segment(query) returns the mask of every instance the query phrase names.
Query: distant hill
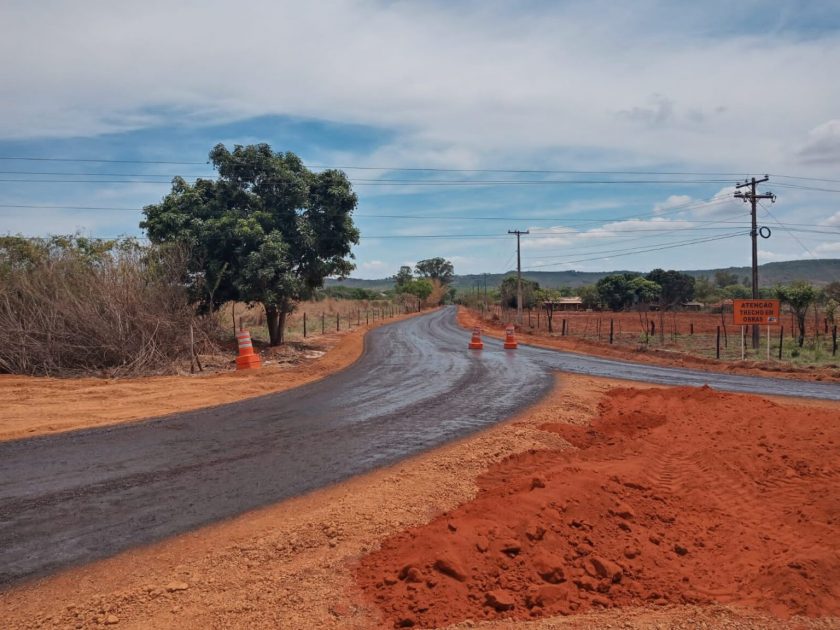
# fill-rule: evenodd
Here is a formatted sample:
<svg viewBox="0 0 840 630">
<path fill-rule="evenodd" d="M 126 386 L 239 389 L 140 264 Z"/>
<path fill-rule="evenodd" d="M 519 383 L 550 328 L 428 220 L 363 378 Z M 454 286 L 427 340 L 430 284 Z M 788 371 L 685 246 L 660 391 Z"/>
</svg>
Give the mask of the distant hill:
<svg viewBox="0 0 840 630">
<path fill-rule="evenodd" d="M 784 284 L 797 280 L 805 280 L 817 285 L 824 285 L 833 281 L 840 281 L 840 259 L 817 259 L 766 263 L 759 266 L 759 286 L 773 286 L 777 284 Z M 523 272 L 523 277 L 538 282 L 543 288 L 558 288 L 562 286 L 577 287 L 594 283 L 603 277 L 615 273 L 625 272 L 625 270 L 602 272 L 559 271 L 539 272 Z M 375 290 L 385 290 L 393 287 L 393 281 L 389 278 L 369 280 L 351 278 L 341 281 L 327 279 L 327 286 L 340 284 L 350 287 L 358 287 Z M 745 266 L 703 270 L 687 270 L 683 272 L 696 277 L 705 276 L 712 278 L 717 271 L 723 271 L 737 275 L 739 279 L 751 277 L 751 267 Z M 478 282 L 482 288 L 486 279 L 484 274 L 455 275 L 453 285 L 460 290 L 474 288 Z M 502 274 L 486 274 L 487 287 L 497 287 L 505 275 L 514 274 L 515 270 Z"/>
</svg>

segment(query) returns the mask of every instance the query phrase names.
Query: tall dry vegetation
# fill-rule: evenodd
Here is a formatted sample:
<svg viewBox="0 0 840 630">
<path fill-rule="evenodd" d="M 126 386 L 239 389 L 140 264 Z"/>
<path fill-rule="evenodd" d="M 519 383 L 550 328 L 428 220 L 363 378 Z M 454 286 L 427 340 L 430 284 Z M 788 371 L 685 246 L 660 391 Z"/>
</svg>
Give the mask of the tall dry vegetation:
<svg viewBox="0 0 840 630">
<path fill-rule="evenodd" d="M 45 239 L 0 238 L 0 372 L 36 375 L 73 375 L 88 373 L 116 376 L 172 372 L 177 361 L 189 358 L 189 327 L 196 325 L 196 340 L 202 346 L 209 346 L 215 319 L 196 319 L 183 284 L 186 256 L 177 249 L 146 248 L 129 239 L 105 241 L 74 236 Z"/>
</svg>

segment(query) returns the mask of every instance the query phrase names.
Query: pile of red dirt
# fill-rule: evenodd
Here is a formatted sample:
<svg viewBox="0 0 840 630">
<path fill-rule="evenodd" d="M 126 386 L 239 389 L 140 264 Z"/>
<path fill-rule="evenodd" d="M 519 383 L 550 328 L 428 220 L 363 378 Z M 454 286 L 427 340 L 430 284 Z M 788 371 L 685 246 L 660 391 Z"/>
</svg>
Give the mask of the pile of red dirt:
<svg viewBox="0 0 840 630">
<path fill-rule="evenodd" d="M 575 449 L 531 452 L 505 461 L 480 478 L 478 497 L 426 525 L 401 533 L 361 560 L 356 576 L 361 589 L 395 627 L 435 627 L 470 619 L 528 618 L 580 613 L 598 607 L 721 602 L 759 609 L 782 617 L 840 615 L 840 493 L 840 411 L 779 404 L 754 396 L 717 393 L 707 388 L 640 389 L 622 388 L 609 393 L 592 425 L 547 424 L 542 428 L 562 435 Z"/>
</svg>

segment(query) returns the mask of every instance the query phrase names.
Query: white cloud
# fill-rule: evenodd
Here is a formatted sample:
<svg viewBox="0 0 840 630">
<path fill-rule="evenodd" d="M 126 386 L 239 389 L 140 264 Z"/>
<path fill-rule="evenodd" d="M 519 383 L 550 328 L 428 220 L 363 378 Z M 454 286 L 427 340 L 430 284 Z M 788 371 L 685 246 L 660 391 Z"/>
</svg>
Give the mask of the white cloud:
<svg viewBox="0 0 840 630">
<path fill-rule="evenodd" d="M 668 4 L 653 3 L 642 10 L 574 3 L 515 6 L 502 3 L 452 4 L 362 2 L 298 3 L 255 0 L 234 5 L 220 0 L 174 6 L 162 0 L 151 0 L 140 5 L 86 1 L 63 3 L 8 2 L 4 7 L 0 55 L 9 60 L 0 89 L 0 137 L 79 136 L 145 127 L 175 118 L 188 124 L 274 114 L 367 124 L 400 130 L 395 140 L 378 154 L 396 161 L 453 166 L 532 160 L 532 152 L 571 147 L 585 149 L 599 165 L 605 161 L 590 150 L 606 151 L 639 163 L 667 160 L 755 168 L 757 155 L 765 167 L 782 168 L 796 161 L 784 152 L 808 130 L 837 114 L 840 84 L 825 79 L 825 68 L 840 59 L 840 42 L 834 33 L 818 38 L 789 37 L 711 36 L 702 11 L 684 16 L 678 35 L 659 16 Z M 731 88 L 728 78 L 752 72 L 755 67 L 773 67 L 773 84 L 786 86 L 767 98 L 757 98 L 753 90 Z"/>
<path fill-rule="evenodd" d="M 840 254 L 840 242 L 834 242 L 830 243 L 823 243 L 817 246 L 813 249 L 814 253 L 818 255 L 825 255 L 832 256 Z"/>
<path fill-rule="evenodd" d="M 357 265 L 357 273 L 361 275 L 385 273 L 391 271 L 390 266 L 386 262 L 379 260 L 371 260 Z"/>
<path fill-rule="evenodd" d="M 660 214 L 666 211 L 690 205 L 691 203 L 695 201 L 690 195 L 671 195 L 663 202 L 655 204 L 653 208 L 653 213 Z"/>
<path fill-rule="evenodd" d="M 791 253 L 776 252 L 768 250 L 764 250 L 758 249 L 758 259 L 760 264 L 769 262 L 794 260 L 811 258 L 811 255 L 805 252 Z"/>
<path fill-rule="evenodd" d="M 840 211 L 836 212 L 822 223 L 822 225 L 829 226 L 840 226 Z"/>
<path fill-rule="evenodd" d="M 677 229 L 684 229 L 696 227 L 696 225 L 688 220 L 674 220 L 660 217 L 656 217 L 648 220 L 636 219 L 608 223 L 581 233 L 580 238 L 589 241 L 597 239 L 608 239 L 632 233 L 636 235 L 653 234 L 668 235 L 668 232 Z"/>
<path fill-rule="evenodd" d="M 562 226 L 555 226 L 551 227 L 528 227 L 530 234 L 522 237 L 521 245 L 523 250 L 532 250 L 549 249 L 568 246 L 574 242 L 574 238 L 579 233 L 575 229 Z"/>
<path fill-rule="evenodd" d="M 836 166 L 840 163 L 840 119 L 832 119 L 816 127 L 809 132 L 807 140 L 798 153 L 804 163 L 811 164 L 824 164 Z"/>
</svg>

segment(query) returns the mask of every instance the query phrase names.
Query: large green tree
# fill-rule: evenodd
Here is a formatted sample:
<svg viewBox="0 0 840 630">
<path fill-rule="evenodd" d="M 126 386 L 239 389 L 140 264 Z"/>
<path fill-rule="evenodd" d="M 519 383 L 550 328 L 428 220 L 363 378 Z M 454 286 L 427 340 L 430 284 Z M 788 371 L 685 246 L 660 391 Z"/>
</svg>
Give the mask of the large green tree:
<svg viewBox="0 0 840 630">
<path fill-rule="evenodd" d="M 633 303 L 646 309 L 649 304 L 661 299 L 662 287 L 656 282 L 641 276 L 638 276 L 631 279 L 628 284 L 629 289 L 632 291 Z"/>
<path fill-rule="evenodd" d="M 721 289 L 734 284 L 738 284 L 738 279 L 737 274 L 723 270 L 719 270 L 714 273 L 714 281 L 716 286 Z"/>
<path fill-rule="evenodd" d="M 602 278 L 596 283 L 596 287 L 601 303 L 611 310 L 618 311 L 632 305 L 636 299 L 636 294 L 635 287 L 630 283 L 636 278 L 641 276 L 635 273 L 619 273 L 609 275 Z"/>
<path fill-rule="evenodd" d="M 840 281 L 834 281 L 829 283 L 824 287 L 823 291 L 827 300 L 833 299 L 837 302 L 840 302 Z"/>
<path fill-rule="evenodd" d="M 689 275 L 673 270 L 666 271 L 660 268 L 657 268 L 648 273 L 645 278 L 658 284 L 661 288 L 659 295 L 659 305 L 661 309 L 670 309 L 682 303 L 690 301 L 694 298 L 695 292 L 695 278 Z"/>
<path fill-rule="evenodd" d="M 450 285 L 454 276 L 454 268 L 452 262 L 439 257 L 419 261 L 415 267 L 416 273 L 421 277 L 439 281 L 441 285 Z"/>
<path fill-rule="evenodd" d="M 599 293 L 597 287 L 594 285 L 585 285 L 577 288 L 576 291 L 577 296 L 581 298 L 581 306 L 585 309 L 601 309 L 601 302 Z"/>
<path fill-rule="evenodd" d="M 786 286 L 777 286 L 775 290 L 777 297 L 784 303 L 788 304 L 795 317 L 799 331 L 798 340 L 798 344 L 801 348 L 804 343 L 807 311 L 810 306 L 815 300 L 817 296 L 817 291 L 812 285 L 804 281 L 797 281 Z"/>
<path fill-rule="evenodd" d="M 695 279 L 695 298 L 700 301 L 706 303 L 713 301 L 715 299 L 716 285 L 706 276 L 700 276 Z"/>
<path fill-rule="evenodd" d="M 430 280 L 421 278 L 417 279 L 413 279 L 403 286 L 402 292 L 417 297 L 421 302 L 427 299 L 431 294 L 434 288 Z"/>
<path fill-rule="evenodd" d="M 180 177 L 173 180 L 171 192 L 159 203 L 144 208 L 145 219 L 141 224 L 153 242 L 185 244 L 190 250 L 189 274 L 186 279 L 192 298 L 206 310 L 214 310 L 227 300 L 241 300 L 264 305 L 271 345 L 282 343 L 286 317 L 300 300 L 310 297 L 328 276 L 346 277 L 353 268 L 351 246 L 358 243 L 359 233 L 352 220 L 357 198 L 346 175 L 337 169 L 314 173 L 293 153 L 275 153 L 268 144 L 236 146 L 232 152 L 219 143 L 210 153 L 210 160 L 218 172 L 218 179 L 199 179 L 192 185 Z"/>
<path fill-rule="evenodd" d="M 403 265 L 394 277 L 395 290 L 399 293 L 405 292 L 404 288 L 408 286 L 413 280 L 413 276 L 411 267 L 407 265 Z"/>
<path fill-rule="evenodd" d="M 517 308 L 517 288 L 518 284 L 516 276 L 511 275 L 505 277 L 502 281 L 499 287 L 500 297 L 502 304 L 510 308 Z M 537 299 L 537 292 L 541 289 L 537 282 L 522 278 L 521 282 L 522 288 L 522 308 L 532 308 L 536 305 Z"/>
</svg>

